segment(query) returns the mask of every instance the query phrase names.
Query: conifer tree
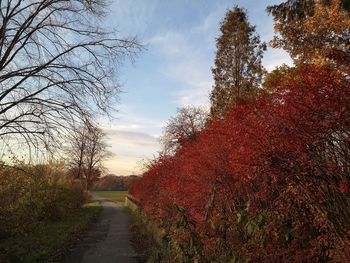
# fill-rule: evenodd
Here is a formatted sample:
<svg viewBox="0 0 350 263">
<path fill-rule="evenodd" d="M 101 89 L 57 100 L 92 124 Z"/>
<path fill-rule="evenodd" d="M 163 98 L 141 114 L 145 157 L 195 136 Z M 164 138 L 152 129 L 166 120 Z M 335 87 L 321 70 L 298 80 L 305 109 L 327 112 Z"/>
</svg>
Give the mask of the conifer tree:
<svg viewBox="0 0 350 263">
<path fill-rule="evenodd" d="M 211 118 L 220 118 L 224 117 L 228 109 L 236 105 L 238 100 L 246 100 L 252 97 L 256 94 L 258 89 L 261 84 L 262 78 L 265 71 L 262 65 L 262 59 L 263 53 L 266 48 L 265 44 L 261 43 L 259 35 L 255 32 L 255 26 L 250 25 L 245 10 L 236 6 L 233 10 L 228 11 L 220 26 L 221 35 L 217 40 L 217 50 L 215 62 L 215 66 L 212 70 L 214 77 L 215 83 L 210 95 L 211 105 Z"/>
</svg>

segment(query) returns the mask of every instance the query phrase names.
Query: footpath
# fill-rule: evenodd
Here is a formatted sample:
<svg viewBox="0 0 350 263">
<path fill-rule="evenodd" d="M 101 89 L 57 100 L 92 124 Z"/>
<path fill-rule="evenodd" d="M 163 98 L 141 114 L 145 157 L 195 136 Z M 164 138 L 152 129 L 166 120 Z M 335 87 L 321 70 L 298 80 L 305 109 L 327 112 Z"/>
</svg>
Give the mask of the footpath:
<svg viewBox="0 0 350 263">
<path fill-rule="evenodd" d="M 138 263 L 137 255 L 132 246 L 131 242 L 132 234 L 129 228 L 130 220 L 130 215 L 124 208 L 115 203 L 107 201 L 101 201 L 102 208 L 101 215 L 100 213 L 98 220 L 82 237 L 70 254 L 64 259 L 63 263 Z"/>
</svg>

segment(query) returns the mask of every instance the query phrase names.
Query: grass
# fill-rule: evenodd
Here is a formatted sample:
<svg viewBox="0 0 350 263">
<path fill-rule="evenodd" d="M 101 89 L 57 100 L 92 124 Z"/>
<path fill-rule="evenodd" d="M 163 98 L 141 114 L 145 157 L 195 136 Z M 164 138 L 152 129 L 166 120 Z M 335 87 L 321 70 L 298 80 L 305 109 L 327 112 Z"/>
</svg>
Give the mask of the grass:
<svg viewBox="0 0 350 263">
<path fill-rule="evenodd" d="M 106 200 L 122 204 L 124 203 L 126 194 L 127 194 L 127 191 L 93 191 L 92 194 L 100 199 Z"/>
<path fill-rule="evenodd" d="M 100 211 L 101 207 L 98 201 L 87 205 L 68 216 L 63 220 L 55 222 L 44 222 L 35 226 L 35 230 L 26 236 L 8 238 L 5 240 L 0 240 L 0 262 L 6 262 L 30 263 L 33 262 L 46 262 L 49 257 L 58 249 L 71 239 L 73 235 L 88 225 L 92 218 Z"/>
</svg>

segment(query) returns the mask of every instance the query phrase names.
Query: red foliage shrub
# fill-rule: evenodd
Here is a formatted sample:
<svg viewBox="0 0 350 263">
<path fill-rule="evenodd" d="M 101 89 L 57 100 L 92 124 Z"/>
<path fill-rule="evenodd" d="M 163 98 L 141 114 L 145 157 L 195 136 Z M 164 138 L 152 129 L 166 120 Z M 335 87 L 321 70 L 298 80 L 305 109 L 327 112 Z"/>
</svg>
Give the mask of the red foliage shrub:
<svg viewBox="0 0 350 263">
<path fill-rule="evenodd" d="M 330 67 L 320 67 L 306 65 L 295 69 L 293 73 L 286 76 L 274 89 L 273 94 L 262 95 L 252 102 L 246 103 L 232 109 L 224 120 L 215 121 L 201 133 L 197 140 L 181 147 L 174 156 L 162 157 L 155 161 L 141 179 L 135 182 L 128 192 L 141 201 L 143 210 L 150 216 L 164 225 L 175 224 L 178 219 L 177 206 L 185 210 L 193 224 L 191 230 L 199 234 L 202 249 L 201 257 L 206 260 L 226 261 L 230 259 L 249 259 L 255 262 L 317 262 L 329 260 L 344 261 L 350 254 L 350 194 L 349 190 L 350 170 L 350 85 L 348 75 L 339 72 Z"/>
</svg>

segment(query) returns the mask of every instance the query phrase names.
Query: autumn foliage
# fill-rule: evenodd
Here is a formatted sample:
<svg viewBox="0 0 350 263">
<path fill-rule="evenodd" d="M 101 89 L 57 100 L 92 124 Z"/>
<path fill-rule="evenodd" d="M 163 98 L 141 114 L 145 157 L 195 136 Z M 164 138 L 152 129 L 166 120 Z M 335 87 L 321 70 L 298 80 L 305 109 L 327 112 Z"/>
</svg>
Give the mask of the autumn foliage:
<svg viewBox="0 0 350 263">
<path fill-rule="evenodd" d="M 223 120 L 214 121 L 194 140 L 180 148 L 174 156 L 163 156 L 154 161 L 142 177 L 131 186 L 129 193 L 141 202 L 143 211 L 167 230 L 167 238 L 176 250 L 175 261 L 226 262 L 230 260 L 260 262 L 322 262 L 327 261 L 344 262 L 350 258 L 350 125 L 350 86 L 349 75 L 330 66 L 302 65 L 289 71 L 275 82 L 270 94 L 261 94 L 253 101 L 241 103 L 232 109 Z"/>
</svg>

